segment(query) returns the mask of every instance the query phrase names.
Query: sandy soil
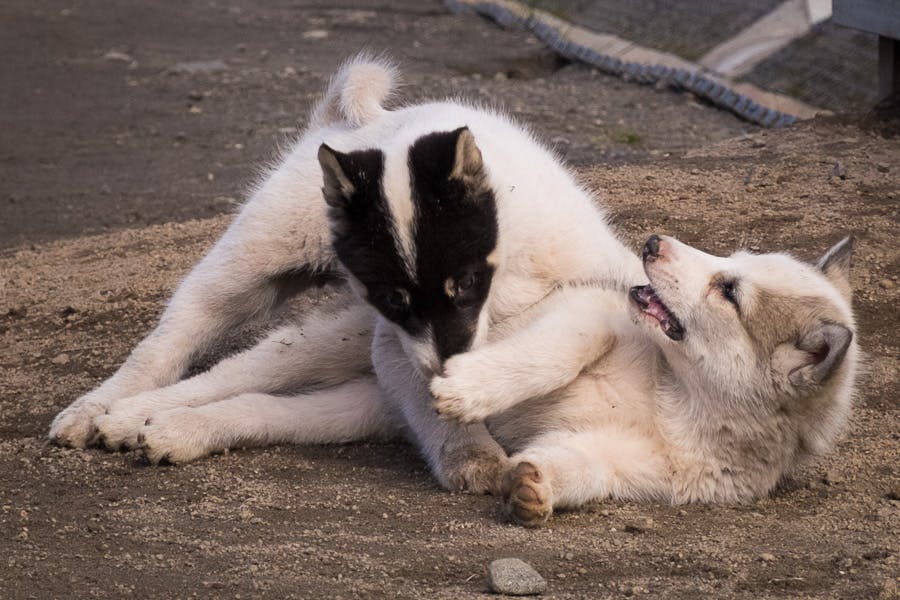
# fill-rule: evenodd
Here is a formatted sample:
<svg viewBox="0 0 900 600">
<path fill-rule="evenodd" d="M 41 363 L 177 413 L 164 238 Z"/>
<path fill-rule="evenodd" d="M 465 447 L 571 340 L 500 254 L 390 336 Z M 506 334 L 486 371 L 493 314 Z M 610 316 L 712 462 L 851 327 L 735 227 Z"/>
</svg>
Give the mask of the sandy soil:
<svg viewBox="0 0 900 600">
<path fill-rule="evenodd" d="M 574 67 L 562 68 L 513 32 L 410 0 L 357 22 L 323 3 L 240 12 L 243 4 L 179 11 L 104 13 L 100 2 L 77 2 L 65 16 L 55 3 L 14 1 L 0 9 L 14 26 L 0 40 L 19 59 L 3 62 L 0 73 L 24 84 L 0 87 L 0 120 L 0 458 L 0 598 L 102 597 L 467 598 L 485 594 L 484 568 L 494 557 L 517 556 L 533 564 L 551 582 L 546 597 L 887 598 L 898 597 L 900 333 L 896 316 L 900 271 L 896 239 L 900 208 L 900 144 L 850 119 L 819 120 L 779 132 L 761 132 L 687 98 L 616 82 Z M 534 532 L 503 523 L 494 498 L 446 493 L 435 485 L 415 451 L 400 443 L 242 450 L 179 467 L 150 468 L 139 455 L 60 449 L 44 442 L 51 416 L 111 373 L 141 336 L 151 329 L 174 285 L 229 221 L 222 213 L 296 120 L 341 52 L 386 28 L 393 27 L 397 51 L 411 63 L 412 96 L 456 90 L 508 104 L 547 138 L 565 137 L 585 183 L 598 191 L 634 248 L 651 232 L 674 234 L 711 252 L 727 252 L 739 245 L 762 251 L 786 249 L 810 260 L 847 232 L 860 238 L 853 278 L 862 346 L 869 357 L 850 431 L 832 455 L 799 471 L 795 482 L 766 499 L 744 506 L 668 506 L 608 502 L 557 516 L 549 527 Z M 230 66 L 224 74 L 165 74 L 179 61 L 222 58 Z M 642 133 L 638 145 L 612 140 L 619 126 Z M 102 58 L 112 48 L 138 58 L 133 76 L 126 62 Z M 489 34 L 517 46 L 466 45 Z M 315 43 L 299 34 L 319 28 L 333 33 Z M 302 64 L 310 71 L 279 78 L 285 67 Z M 133 37 L 143 23 L 151 33 Z"/>
<path fill-rule="evenodd" d="M 445 493 L 435 486 L 414 451 L 403 445 L 356 445 L 320 448 L 290 447 L 239 451 L 176 468 L 151 468 L 138 455 L 59 449 L 43 440 L 52 415 L 112 371 L 136 340 L 151 327 L 173 285 L 228 221 L 220 218 L 149 227 L 7 251 L 0 260 L 4 280 L 0 393 L 0 585 L 4 597 L 99 596 L 384 597 L 474 597 L 484 592 L 484 567 L 493 558 L 514 555 L 529 561 L 551 581 L 548 596 L 562 598 L 643 594 L 666 597 L 891 597 L 897 586 L 900 497 L 897 474 L 900 335 L 896 323 L 900 265 L 894 243 L 898 213 L 897 142 L 837 121 L 819 121 L 784 131 L 739 138 L 691 152 L 688 156 L 638 165 L 581 169 L 586 184 L 601 191 L 619 226 L 635 244 L 653 231 L 672 233 L 713 252 L 724 252 L 738 244 L 761 250 L 788 249 L 809 260 L 845 233 L 853 232 L 860 241 L 854 276 L 861 342 L 869 357 L 851 429 L 834 454 L 800 472 L 794 485 L 748 506 L 664 506 L 609 502 L 557 517 L 548 528 L 532 532 L 503 523 L 493 498 Z M 832 175 L 839 161 L 846 179 Z"/>
</svg>

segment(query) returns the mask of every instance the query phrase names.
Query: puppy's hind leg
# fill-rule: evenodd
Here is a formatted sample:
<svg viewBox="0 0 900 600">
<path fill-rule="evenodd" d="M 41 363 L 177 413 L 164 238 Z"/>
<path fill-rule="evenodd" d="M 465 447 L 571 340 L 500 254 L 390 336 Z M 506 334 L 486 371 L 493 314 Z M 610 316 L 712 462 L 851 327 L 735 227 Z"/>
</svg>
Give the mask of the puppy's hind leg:
<svg viewBox="0 0 900 600">
<path fill-rule="evenodd" d="M 58 415 L 51 426 L 49 438 L 56 443 L 81 448 L 94 438 L 93 418 L 106 412 L 113 401 L 174 383 L 181 378 L 192 360 L 218 342 L 225 333 L 255 317 L 264 316 L 281 300 L 304 284 L 313 284 L 331 272 L 333 261 L 325 212 L 325 204 L 321 197 L 321 172 L 314 163 L 314 152 L 301 143 L 284 165 L 275 172 L 244 208 L 220 240 L 178 287 L 156 327 L 134 350 L 118 371 L 98 388 L 80 398 Z"/>
<path fill-rule="evenodd" d="M 377 384 L 371 375 L 325 390 L 291 396 L 275 396 L 264 394 L 247 394 L 197 407 L 176 408 L 153 415 L 141 430 L 138 440 L 147 458 L 154 464 L 164 461 L 182 463 L 234 447 L 263 446 L 281 443 L 313 444 L 320 443 L 341 443 L 376 437 L 390 437 L 399 431 L 380 397 Z"/>
<path fill-rule="evenodd" d="M 371 371 L 371 342 L 375 319 L 372 309 L 366 304 L 359 302 L 335 313 L 321 310 L 308 314 L 301 324 L 283 327 L 273 332 L 252 348 L 223 360 L 205 372 L 167 387 L 147 391 L 132 397 L 116 401 L 107 413 L 95 417 L 94 422 L 100 442 L 111 450 L 136 447 L 139 430 L 151 415 L 179 407 L 196 407 L 247 393 L 291 393 L 303 388 L 335 386 Z"/>
</svg>

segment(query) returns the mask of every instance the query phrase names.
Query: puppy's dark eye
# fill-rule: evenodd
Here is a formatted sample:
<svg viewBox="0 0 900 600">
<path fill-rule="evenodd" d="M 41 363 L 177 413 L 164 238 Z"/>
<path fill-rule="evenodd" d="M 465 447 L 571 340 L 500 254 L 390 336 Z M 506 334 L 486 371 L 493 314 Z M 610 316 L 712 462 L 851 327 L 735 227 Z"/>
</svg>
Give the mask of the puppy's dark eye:
<svg viewBox="0 0 900 600">
<path fill-rule="evenodd" d="M 465 273 L 457 282 L 457 292 L 464 292 L 472 288 L 475 284 L 475 278 L 474 274 L 470 273 Z"/>
<path fill-rule="evenodd" d="M 410 296 L 407 290 L 400 288 L 395 288 L 383 294 L 383 301 L 389 308 L 396 311 L 404 310 L 410 305 Z"/>
<path fill-rule="evenodd" d="M 719 284 L 723 298 L 730 302 L 737 308 L 739 308 L 736 292 L 735 280 L 727 280 L 729 281 L 724 281 Z"/>
</svg>

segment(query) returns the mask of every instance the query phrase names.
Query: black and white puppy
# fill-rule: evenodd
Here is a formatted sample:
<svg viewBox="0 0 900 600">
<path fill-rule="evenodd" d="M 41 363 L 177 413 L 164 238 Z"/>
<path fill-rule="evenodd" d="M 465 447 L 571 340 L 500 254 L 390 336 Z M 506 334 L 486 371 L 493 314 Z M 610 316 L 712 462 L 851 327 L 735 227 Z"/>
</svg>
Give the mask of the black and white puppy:
<svg viewBox="0 0 900 600">
<path fill-rule="evenodd" d="M 77 400 L 54 419 L 49 436 L 57 443 L 77 447 L 100 443 L 110 448 L 141 447 L 151 460 L 187 461 L 234 446 L 345 441 L 404 432 L 415 441 L 443 486 L 477 491 L 494 491 L 509 459 L 482 423 L 465 424 L 443 420 L 435 413 L 429 383 L 449 357 L 480 347 L 563 283 L 591 281 L 619 291 L 646 281 L 636 258 L 614 236 L 592 198 L 532 135 L 503 115 L 454 102 L 427 103 L 388 111 L 382 106 L 394 87 L 394 71 L 382 61 L 357 57 L 334 76 L 305 133 L 260 186 L 219 241 L 178 287 L 156 328 L 134 350 L 122 367 L 98 388 Z M 348 279 L 357 299 L 347 307 L 310 314 L 301 322 L 278 329 L 249 350 L 221 361 L 207 372 L 182 380 L 191 362 L 243 322 L 263 316 L 304 285 L 332 276 Z"/>
</svg>

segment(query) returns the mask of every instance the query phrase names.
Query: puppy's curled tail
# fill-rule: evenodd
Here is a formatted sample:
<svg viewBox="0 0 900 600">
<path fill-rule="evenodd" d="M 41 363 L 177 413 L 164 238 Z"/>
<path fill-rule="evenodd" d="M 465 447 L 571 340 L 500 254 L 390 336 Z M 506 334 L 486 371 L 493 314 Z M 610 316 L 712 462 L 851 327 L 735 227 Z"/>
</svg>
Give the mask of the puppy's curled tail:
<svg viewBox="0 0 900 600">
<path fill-rule="evenodd" d="M 367 53 L 362 53 L 344 62 L 329 82 L 323 97 L 313 110 L 310 117 L 309 128 L 314 129 L 341 122 L 355 128 L 363 126 L 371 122 L 384 112 L 383 104 L 392 94 L 398 83 L 398 73 L 394 64 L 386 58 L 373 56 Z"/>
</svg>

